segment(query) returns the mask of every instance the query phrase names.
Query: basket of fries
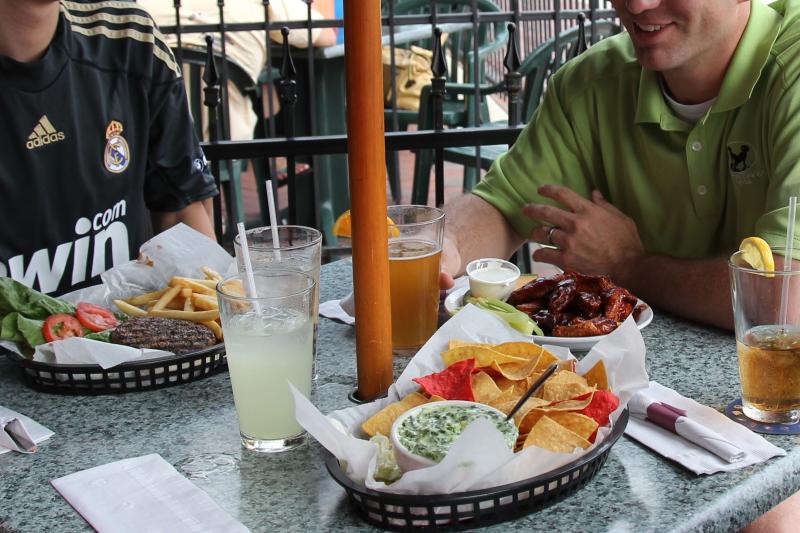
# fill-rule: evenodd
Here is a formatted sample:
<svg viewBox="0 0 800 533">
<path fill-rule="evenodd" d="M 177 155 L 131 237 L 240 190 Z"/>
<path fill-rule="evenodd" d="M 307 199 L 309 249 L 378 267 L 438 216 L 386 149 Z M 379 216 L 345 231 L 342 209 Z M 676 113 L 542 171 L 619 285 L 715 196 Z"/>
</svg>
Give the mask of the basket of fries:
<svg viewBox="0 0 800 533">
<path fill-rule="evenodd" d="M 215 287 L 222 276 L 219 272 L 230 269 L 234 259 L 213 241 L 185 226 L 178 226 L 158 235 L 143 245 L 139 259 L 116 266 L 102 275 L 103 283 L 56 298 L 39 293 L 7 278 L 0 286 L 2 308 L 18 307 L 6 316 L 12 324 L 20 323 L 16 335 L 0 338 L 0 346 L 7 349 L 10 360 L 20 366 L 25 381 L 34 388 L 51 392 L 85 394 L 117 393 L 153 389 L 190 382 L 227 369 Z M 88 311 L 94 312 L 95 322 L 87 321 Z"/>
<path fill-rule="evenodd" d="M 566 347 L 536 344 L 492 314 L 469 304 L 442 326 L 416 354 L 384 398 L 324 415 L 300 393 L 293 389 L 297 420 L 323 447 L 327 469 L 336 482 L 344 488 L 352 504 L 367 522 L 390 530 L 474 527 L 506 520 L 540 509 L 577 491 L 595 476 L 628 423 L 627 403 L 636 391 L 648 386 L 644 342 L 631 316 L 578 361 Z"/>
</svg>

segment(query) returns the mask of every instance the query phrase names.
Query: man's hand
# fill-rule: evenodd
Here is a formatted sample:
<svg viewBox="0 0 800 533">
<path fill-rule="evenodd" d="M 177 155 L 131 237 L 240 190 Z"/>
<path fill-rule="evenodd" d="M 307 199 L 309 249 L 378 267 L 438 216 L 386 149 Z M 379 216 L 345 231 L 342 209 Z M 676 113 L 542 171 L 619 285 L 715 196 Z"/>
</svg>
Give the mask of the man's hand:
<svg viewBox="0 0 800 533">
<path fill-rule="evenodd" d="M 537 191 L 543 196 L 554 200 L 567 209 L 541 204 L 528 204 L 523 209 L 524 215 L 543 221 L 545 225 L 533 231 L 530 238 L 539 242 L 553 245 L 557 248 L 543 248 L 536 251 L 533 256 L 534 260 L 554 264 L 565 269 L 573 269 L 587 274 L 608 275 L 623 284 L 629 276 L 629 271 L 636 266 L 638 259 L 644 256 L 645 252 L 634 221 L 604 199 L 599 191 L 593 191 L 591 200 L 585 199 L 570 189 L 559 185 L 544 185 Z"/>
<path fill-rule="evenodd" d="M 454 284 L 454 278 L 459 272 L 461 264 L 461 257 L 457 247 L 453 239 L 449 235 L 444 235 L 441 259 L 441 270 L 439 279 L 440 289 L 445 290 L 450 289 Z"/>
</svg>

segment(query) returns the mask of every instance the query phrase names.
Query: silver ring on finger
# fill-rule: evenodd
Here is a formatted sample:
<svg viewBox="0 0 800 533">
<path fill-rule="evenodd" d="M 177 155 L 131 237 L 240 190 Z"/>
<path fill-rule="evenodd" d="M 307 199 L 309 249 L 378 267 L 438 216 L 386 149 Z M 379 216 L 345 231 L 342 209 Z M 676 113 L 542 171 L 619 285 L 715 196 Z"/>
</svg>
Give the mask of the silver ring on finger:
<svg viewBox="0 0 800 533">
<path fill-rule="evenodd" d="M 552 246 L 557 247 L 557 245 L 553 242 L 552 238 L 553 232 L 559 227 L 555 226 L 550 226 L 547 232 L 547 243 Z"/>
</svg>

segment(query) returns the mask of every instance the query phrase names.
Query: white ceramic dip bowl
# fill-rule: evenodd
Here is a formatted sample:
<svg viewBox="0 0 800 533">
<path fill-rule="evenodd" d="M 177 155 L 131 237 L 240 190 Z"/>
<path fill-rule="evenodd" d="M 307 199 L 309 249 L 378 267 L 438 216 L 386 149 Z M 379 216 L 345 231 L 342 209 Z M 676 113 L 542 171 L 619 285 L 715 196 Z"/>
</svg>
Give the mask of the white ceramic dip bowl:
<svg viewBox="0 0 800 533">
<path fill-rule="evenodd" d="M 481 258 L 468 263 L 466 270 L 469 282 L 470 294 L 475 297 L 493 298 L 504 301 L 514 289 L 516 282 L 520 276 L 520 269 L 514 264 L 505 260 L 493 258 Z"/>
</svg>

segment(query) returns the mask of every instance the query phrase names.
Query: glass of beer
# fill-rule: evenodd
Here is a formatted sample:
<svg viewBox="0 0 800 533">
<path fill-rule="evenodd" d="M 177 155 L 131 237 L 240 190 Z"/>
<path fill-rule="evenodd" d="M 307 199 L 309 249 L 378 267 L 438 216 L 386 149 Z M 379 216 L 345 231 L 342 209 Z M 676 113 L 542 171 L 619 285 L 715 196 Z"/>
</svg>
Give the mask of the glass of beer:
<svg viewBox="0 0 800 533">
<path fill-rule="evenodd" d="M 314 319 L 313 310 L 315 282 L 312 276 L 299 271 L 272 269 L 253 271 L 254 290 L 246 289 L 248 282 L 246 274 L 237 274 L 218 282 L 217 292 L 228 366 L 239 425 L 242 445 L 248 449 L 261 452 L 276 452 L 290 449 L 306 442 L 306 434 L 295 418 L 293 398 L 289 386 L 290 382 L 308 398 L 311 389 Z"/>
<path fill-rule="evenodd" d="M 411 355 L 429 339 L 437 329 L 439 300 L 439 277 L 445 215 L 441 209 L 425 206 L 388 206 L 388 215 L 394 224 L 389 226 L 389 251 L 392 339 L 393 352 L 397 355 Z"/>
<path fill-rule="evenodd" d="M 743 409 L 744 414 L 750 418 L 764 423 L 796 423 L 800 418 L 800 301 L 792 301 L 786 307 L 785 317 L 781 317 L 781 298 L 800 294 L 800 270 L 783 270 L 767 271 L 755 270 L 742 260 L 742 252 L 737 252 L 730 257 L 729 265 Z M 782 262 L 785 250 L 775 246 L 772 250 L 777 262 Z"/>
</svg>

